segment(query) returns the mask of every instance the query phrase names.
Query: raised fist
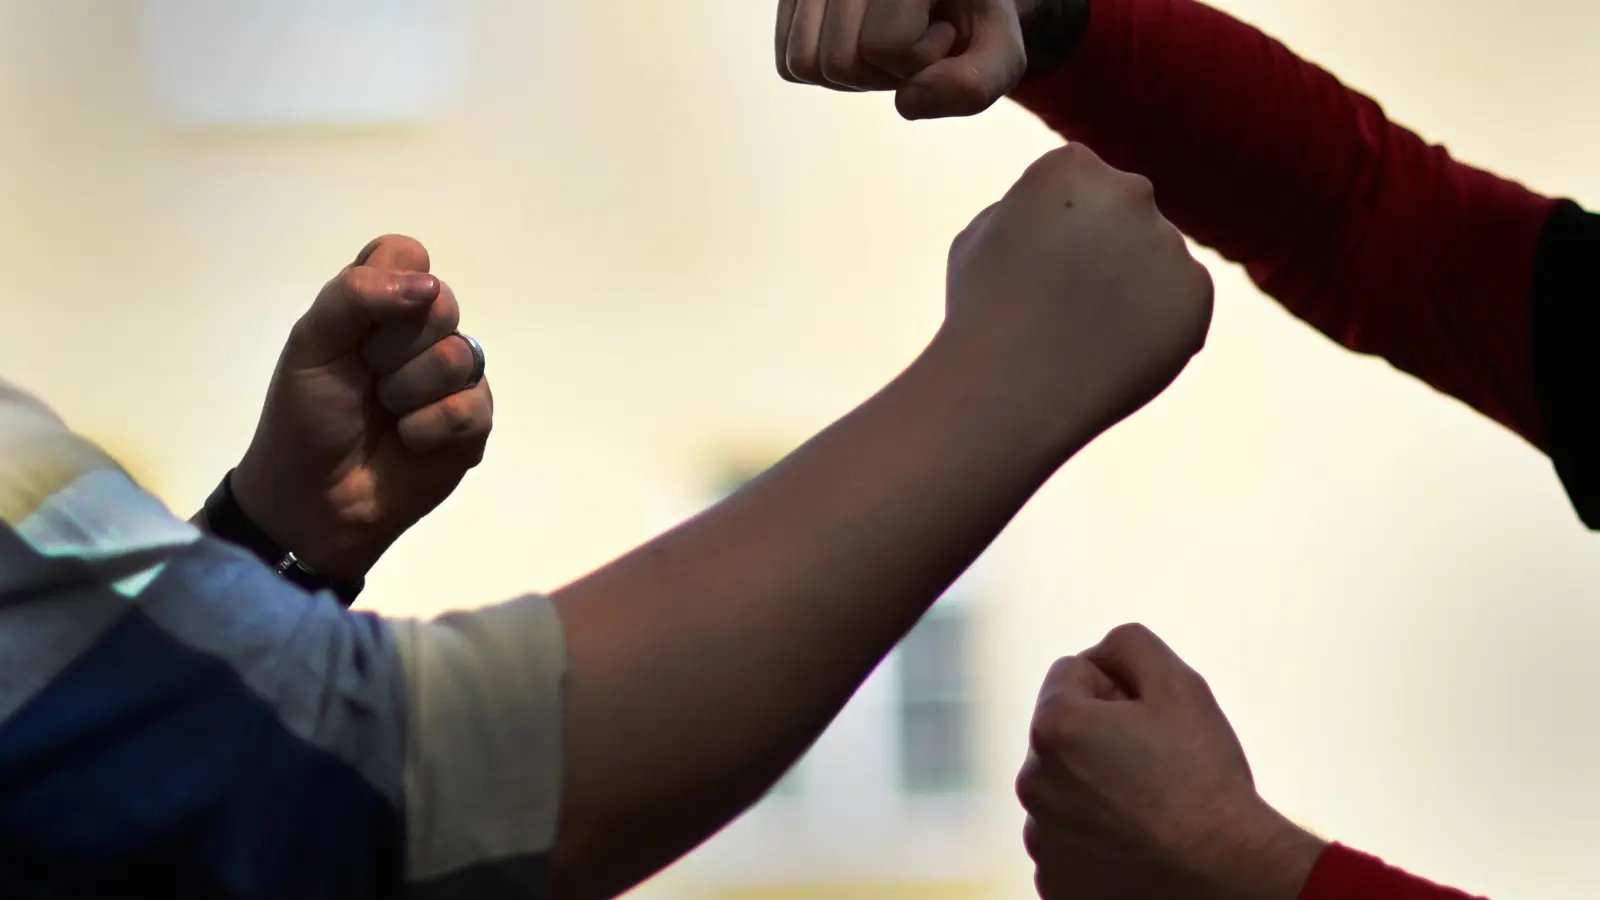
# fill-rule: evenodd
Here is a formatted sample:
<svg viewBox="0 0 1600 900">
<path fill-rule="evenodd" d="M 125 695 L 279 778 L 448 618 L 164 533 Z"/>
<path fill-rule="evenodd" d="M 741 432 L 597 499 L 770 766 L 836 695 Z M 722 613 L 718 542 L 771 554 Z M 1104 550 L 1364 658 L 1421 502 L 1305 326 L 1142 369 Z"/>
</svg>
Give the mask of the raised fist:
<svg viewBox="0 0 1600 900">
<path fill-rule="evenodd" d="M 955 241 L 949 257 L 947 313 L 942 333 L 948 340 L 984 348 L 971 357 L 1003 370 L 1005 380 L 1058 415 L 1068 415 L 1091 438 L 1139 409 L 1168 386 L 1204 344 L 1212 315 L 1212 282 L 1206 269 L 1191 255 L 1182 236 L 1158 211 L 1148 180 L 1113 169 L 1082 145 L 1071 144 L 1048 154 L 1032 165 L 1003 199 L 980 214 Z"/>
</svg>

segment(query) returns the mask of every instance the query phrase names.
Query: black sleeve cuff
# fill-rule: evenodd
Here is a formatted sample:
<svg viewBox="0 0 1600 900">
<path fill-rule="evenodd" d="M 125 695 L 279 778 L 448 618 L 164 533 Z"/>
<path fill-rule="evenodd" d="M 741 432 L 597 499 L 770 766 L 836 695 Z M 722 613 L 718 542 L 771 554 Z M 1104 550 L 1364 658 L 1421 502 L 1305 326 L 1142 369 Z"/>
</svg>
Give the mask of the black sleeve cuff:
<svg viewBox="0 0 1600 900">
<path fill-rule="evenodd" d="M 1027 61 L 1025 80 L 1040 79 L 1052 74 L 1068 60 L 1087 31 L 1089 23 L 1089 0 L 1039 0 L 1022 24 Z"/>
<path fill-rule="evenodd" d="M 1531 296 L 1531 331 L 1534 377 L 1548 452 L 1580 518 L 1591 529 L 1600 530 L 1600 216 L 1585 211 L 1572 202 L 1564 202 L 1553 211 L 1543 230 L 1536 255 Z"/>
<path fill-rule="evenodd" d="M 281 546 L 252 519 L 240 505 L 231 486 L 233 471 L 229 471 L 205 502 L 202 512 L 208 530 L 213 537 L 236 546 L 254 555 L 273 570 L 278 576 L 308 592 L 329 591 L 347 608 L 351 607 L 364 588 L 364 579 L 340 580 L 323 575 L 299 560 L 296 554 Z"/>
</svg>

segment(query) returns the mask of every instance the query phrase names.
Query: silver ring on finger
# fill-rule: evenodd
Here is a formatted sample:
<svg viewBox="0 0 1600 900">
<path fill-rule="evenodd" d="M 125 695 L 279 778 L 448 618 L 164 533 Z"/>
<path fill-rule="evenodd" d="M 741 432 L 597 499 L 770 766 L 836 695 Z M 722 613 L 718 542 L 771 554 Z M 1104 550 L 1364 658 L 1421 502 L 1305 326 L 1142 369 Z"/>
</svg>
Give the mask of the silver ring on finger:
<svg viewBox="0 0 1600 900">
<path fill-rule="evenodd" d="M 483 349 L 479 341 L 467 334 L 458 331 L 454 334 L 467 344 L 472 355 L 472 369 L 465 390 L 475 387 L 484 380 L 486 369 L 486 357 Z"/>
</svg>

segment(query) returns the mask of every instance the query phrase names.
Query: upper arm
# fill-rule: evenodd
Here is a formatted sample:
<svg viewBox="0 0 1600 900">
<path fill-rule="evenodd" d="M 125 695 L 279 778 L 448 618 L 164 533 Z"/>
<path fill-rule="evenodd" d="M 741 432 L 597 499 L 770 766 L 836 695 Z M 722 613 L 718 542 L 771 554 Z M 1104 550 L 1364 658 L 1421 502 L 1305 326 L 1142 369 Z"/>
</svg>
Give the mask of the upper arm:
<svg viewBox="0 0 1600 900">
<path fill-rule="evenodd" d="M 408 828 L 408 895 L 419 898 L 468 896 L 485 899 L 542 897 L 546 892 L 548 861 L 555 844 L 563 776 L 561 723 L 565 654 L 560 620 L 547 597 L 529 596 L 512 602 L 424 622 L 391 623 L 405 667 L 410 715 L 405 781 Z"/>
<path fill-rule="evenodd" d="M 1592 529 L 1600 529 L 1600 217 L 1565 202 L 1552 213 L 1542 235 L 1534 268 L 1532 298 L 1532 338 L 1534 371 L 1550 455 L 1582 520 Z"/>
</svg>

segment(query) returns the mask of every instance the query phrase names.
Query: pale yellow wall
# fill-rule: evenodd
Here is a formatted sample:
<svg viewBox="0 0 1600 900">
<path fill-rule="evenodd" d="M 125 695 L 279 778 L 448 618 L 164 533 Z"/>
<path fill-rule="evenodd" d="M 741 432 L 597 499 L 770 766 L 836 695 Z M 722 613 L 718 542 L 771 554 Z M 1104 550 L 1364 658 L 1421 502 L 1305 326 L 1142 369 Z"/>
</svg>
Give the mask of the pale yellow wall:
<svg viewBox="0 0 1600 900">
<path fill-rule="evenodd" d="M 882 99 L 791 89 L 768 72 L 768 1 L 596 4 L 481 0 L 474 89 L 463 106 L 432 130 L 219 138 L 172 134 L 150 118 L 136 88 L 128 0 L 0 0 L 0 356 L 5 374 L 41 390 L 78 424 L 115 446 L 173 504 L 192 508 L 244 447 L 280 337 L 320 284 L 374 234 L 403 230 L 426 240 L 489 351 L 501 418 L 489 460 L 451 503 L 393 553 L 367 595 L 390 612 L 426 612 L 559 583 L 645 537 L 652 495 L 701 472 L 718 448 L 793 443 L 871 391 L 908 360 L 937 321 L 945 242 L 1052 139 L 1014 108 L 972 122 L 901 124 Z M 1049 660 L 1128 618 L 1148 621 L 1208 672 L 1253 754 L 1264 791 L 1324 830 L 1477 889 L 1526 899 L 1580 897 L 1600 878 L 1600 709 L 1594 701 L 1600 546 L 1578 529 L 1545 462 L 1513 438 L 1374 363 L 1344 355 L 1261 300 L 1235 272 L 1216 266 L 1221 303 L 1209 350 L 1170 395 L 1077 460 L 1024 515 L 998 551 L 1008 589 L 989 625 L 990 725 L 996 896 L 1025 896 L 1029 885 L 1007 788 L 1036 681 Z M 1600 21 L 1582 2 L 1235 0 L 1225 5 L 1271 26 L 1470 158 L 1581 198 L 1600 198 L 1594 89 L 1600 88 Z"/>
</svg>

